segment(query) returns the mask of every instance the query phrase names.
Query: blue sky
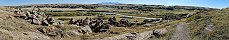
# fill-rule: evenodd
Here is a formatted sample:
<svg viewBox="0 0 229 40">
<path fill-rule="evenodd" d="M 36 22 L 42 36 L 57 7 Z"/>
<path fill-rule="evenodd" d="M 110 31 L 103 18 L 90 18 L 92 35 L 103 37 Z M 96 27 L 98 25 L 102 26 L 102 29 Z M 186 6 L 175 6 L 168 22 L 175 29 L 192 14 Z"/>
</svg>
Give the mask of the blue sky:
<svg viewBox="0 0 229 40">
<path fill-rule="evenodd" d="M 21 5 L 36 4 L 50 4 L 48 3 L 55 4 L 61 4 L 65 3 L 70 4 L 70 3 L 79 4 L 93 4 L 103 2 L 117 2 L 131 4 L 147 4 L 152 5 L 150 4 L 163 5 L 178 5 L 193 6 L 198 6 L 205 7 L 218 8 L 222 8 L 229 7 L 229 0 L 0 0 L 0 6 L 8 6 L 17 5 Z"/>
</svg>

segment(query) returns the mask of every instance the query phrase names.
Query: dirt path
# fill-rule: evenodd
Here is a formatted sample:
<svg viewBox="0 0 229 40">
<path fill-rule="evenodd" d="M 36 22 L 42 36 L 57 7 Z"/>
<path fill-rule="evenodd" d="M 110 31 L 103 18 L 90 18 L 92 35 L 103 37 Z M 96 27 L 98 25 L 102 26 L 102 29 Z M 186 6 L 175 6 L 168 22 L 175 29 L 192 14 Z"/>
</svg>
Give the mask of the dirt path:
<svg viewBox="0 0 229 40">
<path fill-rule="evenodd" d="M 170 40 L 191 40 L 187 32 L 188 32 L 187 28 L 187 26 L 188 28 L 187 23 L 181 23 L 177 25 L 176 28 L 175 33 L 174 31 L 173 35 Z"/>
</svg>

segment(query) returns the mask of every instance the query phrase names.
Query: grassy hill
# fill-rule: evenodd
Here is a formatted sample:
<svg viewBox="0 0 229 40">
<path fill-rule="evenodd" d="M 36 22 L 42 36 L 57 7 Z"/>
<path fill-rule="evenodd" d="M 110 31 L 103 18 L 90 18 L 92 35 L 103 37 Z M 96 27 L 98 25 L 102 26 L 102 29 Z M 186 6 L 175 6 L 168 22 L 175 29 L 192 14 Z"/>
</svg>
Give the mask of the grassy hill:
<svg viewBox="0 0 229 40">
<path fill-rule="evenodd" d="M 228 40 L 229 38 L 229 34 L 228 36 L 229 32 L 229 24 L 228 26 L 229 22 L 228 23 L 229 19 L 229 10 L 227 9 L 224 9 L 220 10 L 206 11 L 193 15 L 195 16 L 191 17 L 189 21 L 190 21 L 189 28 L 190 32 L 189 33 L 192 39 L 195 40 Z"/>
</svg>

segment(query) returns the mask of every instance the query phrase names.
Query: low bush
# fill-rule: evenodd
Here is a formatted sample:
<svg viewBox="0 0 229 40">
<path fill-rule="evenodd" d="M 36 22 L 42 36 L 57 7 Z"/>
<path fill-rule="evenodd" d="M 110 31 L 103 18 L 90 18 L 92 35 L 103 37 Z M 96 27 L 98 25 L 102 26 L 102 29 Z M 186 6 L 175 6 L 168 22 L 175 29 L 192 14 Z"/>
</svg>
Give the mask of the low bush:
<svg viewBox="0 0 229 40">
<path fill-rule="evenodd" d="M 58 18 L 58 20 L 70 20 L 72 18 Z"/>
</svg>

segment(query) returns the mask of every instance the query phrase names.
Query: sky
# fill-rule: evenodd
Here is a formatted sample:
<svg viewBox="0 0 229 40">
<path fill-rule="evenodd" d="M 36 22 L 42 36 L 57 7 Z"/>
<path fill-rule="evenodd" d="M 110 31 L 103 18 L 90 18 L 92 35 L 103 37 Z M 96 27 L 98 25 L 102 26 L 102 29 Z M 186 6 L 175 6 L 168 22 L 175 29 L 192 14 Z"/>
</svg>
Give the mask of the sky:
<svg viewBox="0 0 229 40">
<path fill-rule="evenodd" d="M 104 2 L 116 2 L 130 4 L 140 4 L 155 5 L 161 5 L 172 6 L 176 5 L 191 6 L 198 6 L 203 7 L 218 8 L 224 8 L 229 7 L 229 0 L 0 0 L 0 6 L 13 6 L 22 5 L 37 4 L 94 4 Z"/>
</svg>

